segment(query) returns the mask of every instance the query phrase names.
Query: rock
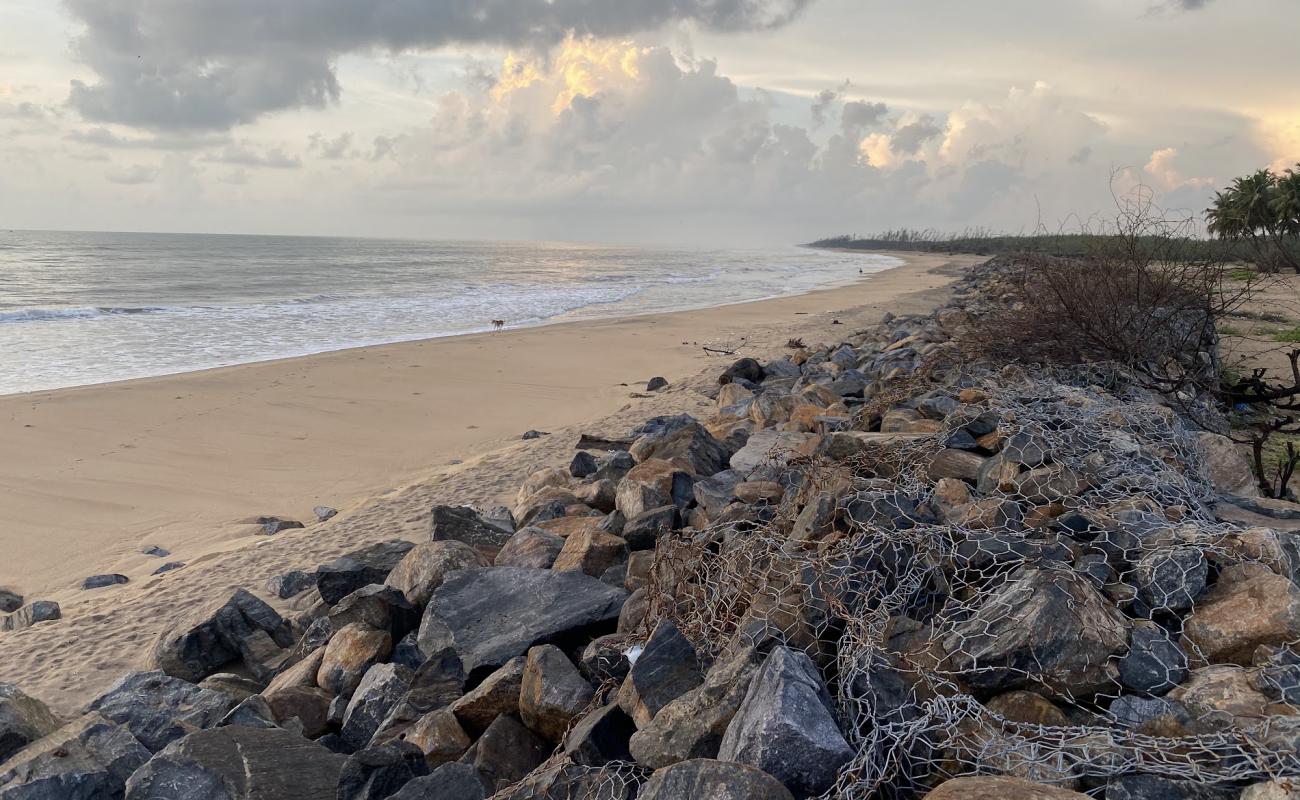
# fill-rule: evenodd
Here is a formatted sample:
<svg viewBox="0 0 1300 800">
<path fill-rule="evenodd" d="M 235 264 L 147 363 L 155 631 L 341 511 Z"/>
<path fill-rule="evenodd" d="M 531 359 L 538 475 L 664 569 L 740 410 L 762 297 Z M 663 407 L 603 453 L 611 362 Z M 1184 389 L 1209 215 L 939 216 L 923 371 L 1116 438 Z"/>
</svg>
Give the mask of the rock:
<svg viewBox="0 0 1300 800">
<path fill-rule="evenodd" d="M 669 385 L 668 381 L 662 377 L 658 376 L 652 378 L 647 382 L 646 391 L 653 392 L 659 391 L 668 387 Z"/>
<path fill-rule="evenodd" d="M 600 466 L 596 458 L 591 453 L 584 451 L 579 451 L 572 459 L 568 468 L 569 474 L 574 477 L 582 479 L 593 475 L 599 470 Z"/>
<path fill-rule="evenodd" d="M 430 712 L 447 707 L 460 698 L 464 692 L 465 678 L 463 667 L 458 656 L 449 648 L 444 648 L 419 664 L 411 677 L 404 674 L 406 692 L 399 696 L 398 702 L 389 706 L 389 710 L 371 739 L 371 743 L 382 743 L 402 734 L 413 723 Z M 394 689 L 399 686 L 395 680 Z"/>
<path fill-rule="evenodd" d="M 457 540 L 445 540 L 417 544 L 409 551 L 385 579 L 385 584 L 401 591 L 410 603 L 420 607 L 426 605 L 434 590 L 441 585 L 447 575 L 459 569 L 488 566 L 491 562 L 472 546 Z"/>
<path fill-rule="evenodd" d="M 449 645 L 458 653 L 471 680 L 494 669 L 537 644 L 561 642 L 570 638 L 612 627 L 628 594 L 580 572 L 561 572 L 503 567 L 466 569 L 452 574 L 433 594 L 420 627 L 420 648 L 425 652 L 432 652 Z"/>
<path fill-rule="evenodd" d="M 608 453 L 599 460 L 599 469 L 592 475 L 592 479 L 607 479 L 616 483 L 620 482 L 627 472 L 636 466 L 636 461 L 625 449 L 631 445 L 631 441 L 621 450 L 615 450 Z"/>
<path fill-rule="evenodd" d="M 1111 780 L 1105 787 L 1105 800 L 1238 800 L 1239 790 L 1235 788 L 1218 787 L 1200 782 L 1171 780 L 1151 775 L 1128 775 Z"/>
<path fill-rule="evenodd" d="M 218 726 L 267 727 L 278 727 L 274 711 L 264 699 L 257 695 L 252 695 L 241 702 L 219 721 Z"/>
<path fill-rule="evenodd" d="M 90 590 L 125 584 L 129 582 L 129 577 L 119 574 L 103 574 L 88 577 L 83 580 L 81 587 L 84 590 Z"/>
<path fill-rule="evenodd" d="M 640 464 L 655 459 L 670 462 L 696 476 L 706 477 L 727 469 L 732 450 L 711 435 L 704 426 L 692 419 L 689 423 L 662 434 L 650 433 L 639 437 L 628 451 Z"/>
<path fill-rule="evenodd" d="M 331 629 L 337 631 L 351 624 L 360 623 L 376 629 L 388 631 L 396 641 L 419 626 L 419 612 L 401 591 L 391 586 L 380 584 L 373 584 L 361 588 L 343 598 L 330 610 L 327 618 Z"/>
<path fill-rule="evenodd" d="M 654 552 L 647 550 L 634 552 L 629 555 L 625 579 L 625 588 L 630 592 L 647 585 L 650 580 L 654 559 Z"/>
<path fill-rule="evenodd" d="M 535 440 L 550 435 L 550 433 L 533 429 L 530 429 L 521 435 L 521 440 Z"/>
<path fill-rule="evenodd" d="M 1240 796 L 1240 800 L 1300 800 L 1300 786 L 1293 781 L 1285 779 L 1255 784 L 1243 790 Z"/>
<path fill-rule="evenodd" d="M 584 650 L 578 666 L 581 672 L 594 684 L 601 685 L 607 682 L 622 682 L 632 667 L 627 653 L 635 647 L 640 651 L 640 640 L 629 634 L 614 633 L 594 639 Z"/>
<path fill-rule="evenodd" d="M 649 587 L 642 587 L 628 597 L 620 613 L 616 630 L 618 634 L 627 634 L 638 629 L 648 613 L 650 600 Z"/>
<path fill-rule="evenodd" d="M 121 798 L 128 777 L 151 758 L 149 751 L 135 739 L 127 729 L 95 715 L 87 715 L 52 732 L 0 763 L 0 798 L 7 800 L 90 800 Z"/>
<path fill-rule="evenodd" d="M 1020 464 L 1000 454 L 986 460 L 982 466 L 976 480 L 976 487 L 979 493 L 987 496 L 997 492 L 1012 493 L 1017 491 L 1017 486 L 1020 474 Z"/>
<path fill-rule="evenodd" d="M 956 625 L 940 642 L 956 675 L 974 689 L 1003 691 L 1036 685 L 1068 697 L 1084 695 L 1115 685 L 1117 674 L 1112 661 L 1128 647 L 1128 623 L 1109 600 L 1100 594 L 1085 576 L 1057 570 L 1024 568 L 986 596 L 969 619 Z"/>
<path fill-rule="evenodd" d="M 735 488 L 735 493 L 738 500 L 743 503 L 750 504 L 769 504 L 774 505 L 780 502 L 785 493 L 785 487 L 775 481 L 752 481 L 739 482 Z"/>
<path fill-rule="evenodd" d="M 703 674 L 696 651 L 671 620 L 664 619 L 658 623 L 619 690 L 618 703 L 639 727 L 646 727 L 663 707 L 703 682 Z"/>
<path fill-rule="evenodd" d="M 929 434 L 919 433 L 876 433 L 856 431 L 840 431 L 830 433 L 823 438 L 818 448 L 818 453 L 832 460 L 841 461 L 863 457 L 870 463 L 891 450 L 915 441 L 926 438 Z"/>
<path fill-rule="evenodd" d="M 12 591 L 4 589 L 0 589 L 0 613 L 6 613 L 15 611 L 22 607 L 23 603 L 23 599 L 22 595 Z"/>
<path fill-rule="evenodd" d="M 345 761 L 340 772 L 336 796 L 338 800 L 386 800 L 415 778 L 427 776 L 430 770 L 420 749 L 406 742 L 396 742 L 389 744 L 365 749 L 357 752 Z"/>
<path fill-rule="evenodd" d="M 252 643 L 256 641 L 256 634 L 265 633 L 279 647 L 289 647 L 293 642 L 289 627 L 274 609 L 247 591 L 241 589 L 234 592 L 224 603 L 202 607 L 173 628 L 160 634 L 152 649 L 151 667 L 181 680 L 196 682 L 217 672 L 230 663 L 254 654 Z"/>
<path fill-rule="evenodd" d="M 473 766 L 483 775 L 488 783 L 499 790 L 517 782 L 542 763 L 550 752 L 548 745 L 511 716 L 504 715 L 495 719 L 476 744 Z"/>
<path fill-rule="evenodd" d="M 125 800 L 179 800 L 175 787 L 187 787 L 184 797 L 204 800 L 334 800 L 345 758 L 292 732 L 275 728 L 266 729 L 231 726 L 196 732 L 171 744 L 129 778 Z"/>
<path fill-rule="evenodd" d="M 494 565 L 537 569 L 549 569 L 563 548 L 565 542 L 564 538 L 537 527 L 529 527 L 516 532 L 505 544 L 495 558 Z"/>
<path fill-rule="evenodd" d="M 740 406 L 753 398 L 754 393 L 740 384 L 730 383 L 722 386 L 719 390 L 716 401 L 718 409 L 729 409 Z M 742 416 L 748 411 L 741 411 Z"/>
<path fill-rule="evenodd" d="M 317 580 L 315 574 L 299 570 L 295 570 L 269 578 L 266 586 L 267 592 L 282 599 L 293 597 L 315 586 Z"/>
<path fill-rule="evenodd" d="M 693 499 L 693 478 L 689 473 L 673 463 L 657 459 L 650 459 L 639 464 L 628 472 L 619 485 L 616 500 L 617 509 L 629 520 L 647 510 L 672 505 L 683 508 Z"/>
<path fill-rule="evenodd" d="M 742 649 L 721 659 L 708 671 L 703 683 L 668 703 L 652 719 L 632 736 L 629 745 L 630 753 L 640 765 L 653 769 L 692 759 L 716 757 L 724 734 L 746 695 L 753 675 L 758 665 L 758 656 L 753 649 Z"/>
<path fill-rule="evenodd" d="M 317 685 L 334 695 L 351 696 L 372 664 L 384 660 L 392 652 L 392 636 L 387 630 L 378 630 L 363 623 L 353 623 L 340 629 L 325 648 L 323 659 L 317 675 Z"/>
<path fill-rule="evenodd" d="M 601 531 L 598 527 L 591 526 L 571 535 L 566 539 L 562 548 L 551 567 L 556 572 L 578 571 L 597 578 L 612 566 L 626 561 L 628 553 L 627 542 L 621 537 Z"/>
<path fill-rule="evenodd" d="M 512 531 L 507 531 L 483 518 L 481 514 L 474 509 L 466 506 L 456 507 L 444 505 L 433 506 L 431 513 L 430 534 L 431 542 L 451 540 L 462 542 L 475 548 L 489 557 L 507 541 Z"/>
<path fill-rule="evenodd" d="M 1191 653 L 1213 663 L 1229 663 L 1249 665 L 1255 649 L 1261 645 L 1277 646 L 1300 638 L 1300 589 L 1288 579 L 1276 574 L 1259 564 L 1246 563 L 1225 568 L 1213 589 L 1203 597 L 1184 622 L 1185 647 Z"/>
<path fill-rule="evenodd" d="M 8 684 L 0 684 L 0 764 L 24 747 L 52 733 L 60 727 L 60 723 L 44 704 L 22 692 L 18 687 Z"/>
<path fill-rule="evenodd" d="M 693 495 L 697 505 L 701 508 L 711 517 L 715 516 L 737 499 L 734 492 L 736 486 L 744 480 L 744 476 L 735 469 L 728 469 L 711 476 L 696 481 L 693 486 Z"/>
<path fill-rule="evenodd" d="M 576 724 L 565 738 L 563 752 L 576 764 L 595 767 L 614 761 L 629 761 L 632 757 L 628 748 L 629 739 L 636 730 L 635 724 L 617 704 L 610 704 L 587 715 Z"/>
<path fill-rule="evenodd" d="M 374 664 L 366 671 L 346 707 L 340 730 L 340 737 L 350 748 L 364 748 L 371 740 L 394 708 L 408 692 L 414 679 L 414 673 L 406 667 L 389 663 Z"/>
<path fill-rule="evenodd" d="M 1088 795 L 1065 789 L 1010 776 L 990 776 L 986 777 L 965 777 L 948 780 L 925 796 L 925 800 L 1088 800 Z"/>
<path fill-rule="evenodd" d="M 1195 718 L 1218 716 L 1257 718 L 1265 715 L 1263 710 L 1271 701 L 1252 685 L 1249 673 L 1235 665 L 1214 665 L 1193 670 L 1186 681 L 1168 693 L 1168 699 L 1183 704 Z"/>
<path fill-rule="evenodd" d="M 313 508 L 313 513 L 319 522 L 323 522 L 333 518 L 339 513 L 337 509 L 328 506 L 318 505 Z"/>
<path fill-rule="evenodd" d="M 1176 612 L 1190 609 L 1196 600 L 1205 590 L 1208 571 L 1208 563 L 1200 548 L 1188 546 L 1162 549 L 1151 552 L 1143 556 L 1136 566 L 1132 579 L 1139 591 L 1139 596 L 1151 610 Z"/>
<path fill-rule="evenodd" d="M 137 740 L 152 752 L 158 752 L 171 742 L 197 730 L 215 727 L 236 704 L 234 699 L 222 693 L 202 688 L 160 672 L 133 672 L 125 676 L 87 706 L 84 712 L 97 714 L 130 730 Z"/>
<path fill-rule="evenodd" d="M 791 793 L 779 780 L 757 768 L 737 763 L 698 759 L 683 762 L 657 770 L 650 778 L 637 796 L 639 800 L 736 800 L 793 800 Z"/>
<path fill-rule="evenodd" d="M 1237 445 L 1225 436 L 1200 430 L 1196 435 L 1203 466 L 1214 486 L 1220 493 L 1246 497 L 1260 497 L 1260 490 L 1251 466 Z"/>
<path fill-rule="evenodd" d="M 732 455 L 730 462 L 731 468 L 743 476 L 748 476 L 761 467 L 765 466 L 784 467 L 797 457 L 809 456 L 820 438 L 810 433 L 769 430 L 760 430 L 752 434 L 742 448 Z"/>
<path fill-rule="evenodd" d="M 274 718 L 279 725 L 300 727 L 304 736 L 314 738 L 325 734 L 330 728 L 330 710 L 333 696 L 325 690 L 314 686 L 291 686 L 263 696 L 271 710 Z"/>
<path fill-rule="evenodd" d="M 527 660 L 523 655 L 512 659 L 489 675 L 474 689 L 452 703 L 450 709 L 465 730 L 475 736 L 480 735 L 499 716 L 506 714 L 518 715 L 520 697 L 525 667 Z"/>
<path fill-rule="evenodd" d="M 992 698 L 984 705 L 992 712 L 1009 721 L 1045 726 L 1065 726 L 1069 724 L 1066 715 L 1051 702 L 1036 693 L 1021 691 L 1013 691 Z"/>
<path fill-rule="evenodd" d="M 317 587 L 324 602 L 332 605 L 358 589 L 371 584 L 382 584 L 388 575 L 415 545 L 402 540 L 392 540 L 365 547 L 349 553 L 317 568 Z"/>
<path fill-rule="evenodd" d="M 778 779 L 795 793 L 801 795 L 822 793 L 832 785 L 840 767 L 854 756 L 835 723 L 829 698 L 812 661 L 802 652 L 779 646 L 774 649 L 754 675 L 746 695 L 723 737 L 718 759 L 752 765 Z"/>
<path fill-rule="evenodd" d="M 152 575 L 159 575 L 174 571 L 183 568 L 186 564 L 183 562 L 168 562 L 153 570 Z"/>
<path fill-rule="evenodd" d="M 1026 430 L 1020 430 L 1008 436 L 1002 446 L 1001 453 L 1004 457 L 1028 469 L 1037 468 L 1049 462 L 1051 455 L 1051 445 L 1041 434 Z"/>
<path fill-rule="evenodd" d="M 637 551 L 653 550 L 658 540 L 663 534 L 676 528 L 679 520 L 679 508 L 671 504 L 656 508 L 648 509 L 625 522 L 621 536 L 630 550 Z"/>
<path fill-rule="evenodd" d="M 1132 630 L 1129 650 L 1118 662 L 1120 682 L 1129 690 L 1150 695 L 1161 695 L 1184 681 L 1188 673 L 1188 656 L 1161 627 L 1152 623 L 1137 623 Z"/>
<path fill-rule="evenodd" d="M 752 358 L 742 358 L 735 362 L 723 372 L 718 381 L 721 386 L 732 383 L 738 379 L 742 379 L 751 383 L 760 383 L 764 380 L 765 372 L 761 364 Z"/>
<path fill-rule="evenodd" d="M 303 523 L 292 520 L 285 520 L 274 517 L 260 517 L 257 522 L 261 527 L 262 534 L 270 536 L 287 530 L 304 528 Z"/>
<path fill-rule="evenodd" d="M 594 689 L 579 673 L 563 652 L 553 645 L 540 645 L 529 650 L 522 678 L 519 699 L 520 718 L 529 729 L 552 742 L 559 742 L 571 722 L 594 698 Z"/>
<path fill-rule="evenodd" d="M 929 462 L 927 470 L 929 478 L 933 481 L 946 478 L 953 478 L 975 483 L 987 459 L 984 457 L 966 450 L 949 447 L 936 453 Z"/>
<path fill-rule="evenodd" d="M 171 555 L 170 551 L 156 545 L 145 545 L 140 548 L 141 554 L 159 558 L 164 558 Z"/>
<path fill-rule="evenodd" d="M 453 761 L 463 756 L 473 743 L 449 709 L 443 708 L 429 712 L 414 723 L 404 735 L 404 740 L 419 747 L 429 765 L 436 766 Z"/>
<path fill-rule="evenodd" d="M 388 800 L 485 800 L 488 794 L 476 770 L 471 765 L 456 763 L 449 763 L 440 766 L 427 776 L 413 779 L 395 794 Z"/>
<path fill-rule="evenodd" d="M 1079 474 L 1062 465 L 1055 464 L 1029 470 L 1018 475 L 1015 479 L 1015 489 L 1026 501 L 1036 504 L 1049 504 L 1068 500 L 1083 492 L 1087 487 L 1086 482 Z"/>
</svg>

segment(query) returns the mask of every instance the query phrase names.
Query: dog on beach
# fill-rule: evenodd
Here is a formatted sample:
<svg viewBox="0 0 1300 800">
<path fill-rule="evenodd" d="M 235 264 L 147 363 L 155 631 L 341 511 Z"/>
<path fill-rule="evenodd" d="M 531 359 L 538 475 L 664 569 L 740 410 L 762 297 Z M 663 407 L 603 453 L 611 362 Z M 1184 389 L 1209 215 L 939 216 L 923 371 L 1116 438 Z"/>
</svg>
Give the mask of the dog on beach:
<svg viewBox="0 0 1300 800">
<path fill-rule="evenodd" d="M 500 331 L 505 325 L 505 321 L 500 319 L 490 321 L 493 327 L 496 331 Z"/>
</svg>

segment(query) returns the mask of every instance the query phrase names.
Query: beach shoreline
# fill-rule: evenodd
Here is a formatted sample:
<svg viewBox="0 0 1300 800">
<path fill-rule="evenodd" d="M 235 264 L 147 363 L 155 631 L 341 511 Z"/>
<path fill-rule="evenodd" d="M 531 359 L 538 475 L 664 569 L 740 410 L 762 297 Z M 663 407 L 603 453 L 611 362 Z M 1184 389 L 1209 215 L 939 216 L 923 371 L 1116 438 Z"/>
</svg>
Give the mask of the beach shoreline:
<svg viewBox="0 0 1300 800">
<path fill-rule="evenodd" d="M 368 541 L 426 536 L 428 507 L 441 499 L 488 505 L 510 500 L 523 475 L 540 466 L 567 464 L 578 431 L 622 435 L 627 427 L 655 414 L 692 413 L 707 417 L 712 403 L 702 391 L 732 357 L 710 355 L 704 345 L 762 358 L 781 351 L 789 338 L 831 342 L 885 315 L 928 311 L 944 299 L 946 286 L 976 258 L 906 254 L 905 263 L 848 285 L 791 296 L 694 310 L 575 322 L 376 346 L 115 383 L 0 397 L 0 448 L 13 455 L 0 467 L 0 504 L 8 510 L 0 585 L 63 604 L 63 621 L 0 635 L 0 681 L 45 672 L 47 702 L 71 703 L 100 688 L 103 677 L 140 664 L 155 632 L 200 599 L 229 586 L 261 591 L 267 577 L 289 569 L 308 568 Z M 308 527 L 267 538 L 253 521 L 261 514 L 301 521 Z M 79 588 L 83 577 L 103 573 L 123 573 L 131 583 L 90 592 Z M 338 517 L 319 524 L 311 512 L 318 504 L 340 509 Z M 671 385 L 662 392 L 645 392 L 645 381 L 662 375 Z M 187 566 L 160 576 L 151 572 L 170 560 Z M 140 552 L 148 544 L 170 551 L 164 559 Z M 551 433 L 531 442 L 519 438 L 531 428 Z M 96 652 L 93 664 L 77 664 L 77 653 Z"/>
</svg>

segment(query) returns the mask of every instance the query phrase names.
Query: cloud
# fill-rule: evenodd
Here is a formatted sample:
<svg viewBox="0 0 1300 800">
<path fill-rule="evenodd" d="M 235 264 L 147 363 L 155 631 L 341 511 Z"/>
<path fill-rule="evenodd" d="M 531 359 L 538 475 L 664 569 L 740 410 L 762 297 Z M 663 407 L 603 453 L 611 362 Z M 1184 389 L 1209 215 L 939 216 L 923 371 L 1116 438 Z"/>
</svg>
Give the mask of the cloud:
<svg viewBox="0 0 1300 800">
<path fill-rule="evenodd" d="M 65 0 L 65 5 L 86 28 L 73 44 L 77 56 L 98 75 L 97 83 L 72 82 L 69 102 L 87 120 L 161 129 L 224 130 L 282 109 L 323 106 L 338 99 L 341 89 L 333 65 L 341 54 L 376 49 L 395 51 L 438 48 L 456 43 L 550 48 L 569 35 L 621 36 L 685 20 L 714 31 L 775 28 L 796 17 L 813 0 L 639 0 L 617 3 L 604 0 L 440 0 L 420 3 L 409 0 L 282 0 Z"/>
<path fill-rule="evenodd" d="M 198 150 L 221 144 L 229 140 L 226 135 L 197 134 L 137 136 L 121 136 L 104 127 L 94 127 L 89 129 L 68 131 L 66 139 L 78 143 L 116 149 L 150 149 L 172 151 Z"/>
<path fill-rule="evenodd" d="M 123 185 L 139 185 L 153 183 L 159 175 L 160 170 L 156 167 L 144 165 L 133 165 L 109 171 L 105 176 L 110 182 Z"/>
<path fill-rule="evenodd" d="M 232 144 L 225 147 L 217 153 L 203 158 L 207 161 L 238 166 L 281 169 L 295 169 L 301 167 L 301 160 L 287 154 L 280 148 L 273 148 L 263 153 L 259 153 L 246 145 L 240 144 Z"/>
<path fill-rule="evenodd" d="M 825 124 L 828 113 L 836 101 L 847 91 L 851 88 L 851 82 L 846 79 L 842 85 L 834 89 L 826 89 L 817 94 L 811 107 L 811 115 L 814 128 L 818 128 Z"/>
<path fill-rule="evenodd" d="M 357 156 L 356 151 L 352 147 L 354 135 L 350 132 L 344 132 L 333 138 L 327 138 L 319 133 L 312 134 L 309 138 L 309 149 L 322 158 L 328 160 L 337 160 Z"/>
</svg>

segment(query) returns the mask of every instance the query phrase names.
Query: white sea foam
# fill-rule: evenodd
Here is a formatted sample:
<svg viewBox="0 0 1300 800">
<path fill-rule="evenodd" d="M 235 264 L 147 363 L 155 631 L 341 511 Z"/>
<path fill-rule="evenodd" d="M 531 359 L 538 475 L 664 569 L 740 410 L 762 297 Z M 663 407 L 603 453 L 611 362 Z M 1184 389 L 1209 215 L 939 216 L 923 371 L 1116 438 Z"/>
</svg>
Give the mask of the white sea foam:
<svg viewBox="0 0 1300 800">
<path fill-rule="evenodd" d="M 495 318 L 515 327 L 561 320 L 619 316 L 742 302 L 843 283 L 899 263 L 883 257 L 788 248 L 769 251 L 670 250 L 546 244 L 483 244 L 292 238 L 23 233 L 0 234 L 0 394 L 29 391 L 175 373 L 385 343 L 489 330 Z"/>
</svg>

